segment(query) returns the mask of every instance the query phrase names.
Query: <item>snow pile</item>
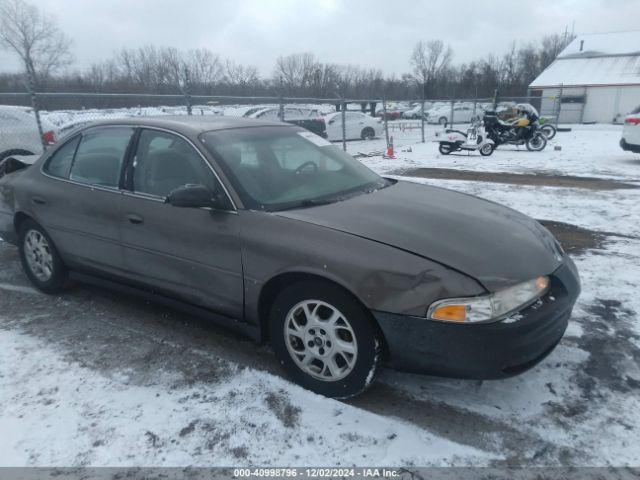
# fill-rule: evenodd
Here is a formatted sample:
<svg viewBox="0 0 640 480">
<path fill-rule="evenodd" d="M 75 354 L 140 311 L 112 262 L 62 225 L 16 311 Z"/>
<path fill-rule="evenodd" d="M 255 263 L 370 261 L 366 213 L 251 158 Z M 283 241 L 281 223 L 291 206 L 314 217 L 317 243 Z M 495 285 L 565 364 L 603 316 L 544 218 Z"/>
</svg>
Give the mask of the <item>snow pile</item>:
<svg viewBox="0 0 640 480">
<path fill-rule="evenodd" d="M 53 466 L 138 466 L 319 465 L 379 464 L 383 465 L 426 464 L 446 465 L 458 458 L 482 464 L 488 459 L 481 451 L 461 446 L 401 421 L 376 415 L 308 392 L 272 375 L 232 366 L 234 373 L 225 381 L 171 389 L 167 383 L 142 386 L 130 382 L 127 372 L 116 372 L 109 378 L 62 358 L 58 352 L 31 337 L 12 331 L 0 329 L 0 466 L 40 465 Z"/>
</svg>

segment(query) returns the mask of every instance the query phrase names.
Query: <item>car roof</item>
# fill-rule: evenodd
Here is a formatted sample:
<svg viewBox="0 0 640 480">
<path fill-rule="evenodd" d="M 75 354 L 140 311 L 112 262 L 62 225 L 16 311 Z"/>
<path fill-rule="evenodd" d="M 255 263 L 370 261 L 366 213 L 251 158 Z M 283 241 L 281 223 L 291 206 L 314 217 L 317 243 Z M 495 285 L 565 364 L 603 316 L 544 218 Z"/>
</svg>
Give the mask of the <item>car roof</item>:
<svg viewBox="0 0 640 480">
<path fill-rule="evenodd" d="M 331 112 L 324 115 L 326 117 L 333 117 L 337 115 L 341 115 L 342 112 L 340 111 L 336 111 L 338 112 Z M 345 110 L 345 113 L 350 113 L 363 114 L 365 113 L 359 110 Z"/>
<path fill-rule="evenodd" d="M 165 116 L 149 116 L 117 118 L 92 122 L 86 127 L 118 125 L 147 126 L 152 127 L 169 129 L 185 135 L 197 135 L 204 132 L 229 129 L 271 126 L 285 126 L 292 127 L 287 123 L 242 117 L 227 116 L 177 115 L 167 115 Z"/>
</svg>

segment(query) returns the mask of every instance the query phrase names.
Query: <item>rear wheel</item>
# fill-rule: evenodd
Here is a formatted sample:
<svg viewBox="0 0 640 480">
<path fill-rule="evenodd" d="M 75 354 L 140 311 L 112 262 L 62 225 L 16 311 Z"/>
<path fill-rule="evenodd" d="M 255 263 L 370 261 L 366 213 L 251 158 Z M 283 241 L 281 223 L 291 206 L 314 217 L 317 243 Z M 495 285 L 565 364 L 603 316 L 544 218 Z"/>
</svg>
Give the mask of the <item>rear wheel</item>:
<svg viewBox="0 0 640 480">
<path fill-rule="evenodd" d="M 318 281 L 306 281 L 288 287 L 278 295 L 271 309 L 270 318 L 271 342 L 276 356 L 293 380 L 305 388 L 326 396 L 337 398 L 347 398 L 358 394 L 369 386 L 378 368 L 380 353 L 380 344 L 370 319 L 370 313 L 361 306 L 346 292 L 334 285 Z"/>
<path fill-rule="evenodd" d="M 370 140 L 375 138 L 375 131 L 370 127 L 366 127 L 362 130 L 361 134 L 361 138 L 364 140 Z"/>
<path fill-rule="evenodd" d="M 450 154 L 453 150 L 453 145 L 447 142 L 443 142 L 439 144 L 439 152 L 444 155 L 446 155 Z"/>
<path fill-rule="evenodd" d="M 531 138 L 526 141 L 526 148 L 530 151 L 542 151 L 546 147 L 547 143 L 547 139 L 545 135 L 540 132 L 535 132 Z"/>
<path fill-rule="evenodd" d="M 58 293 L 64 289 L 68 276 L 68 272 L 52 241 L 43 228 L 33 221 L 28 219 L 20 224 L 19 237 L 19 250 L 21 262 L 24 270 L 31 282 L 41 291 L 51 294 Z"/>
</svg>

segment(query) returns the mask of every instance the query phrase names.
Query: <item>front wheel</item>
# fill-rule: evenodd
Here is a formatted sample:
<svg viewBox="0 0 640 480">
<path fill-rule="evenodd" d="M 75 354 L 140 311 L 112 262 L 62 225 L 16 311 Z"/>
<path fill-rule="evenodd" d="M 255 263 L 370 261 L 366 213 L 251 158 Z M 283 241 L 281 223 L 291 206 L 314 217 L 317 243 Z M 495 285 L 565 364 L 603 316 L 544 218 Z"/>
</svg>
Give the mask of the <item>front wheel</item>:
<svg viewBox="0 0 640 480">
<path fill-rule="evenodd" d="M 545 135 L 548 140 L 552 139 L 556 136 L 557 130 L 554 125 L 548 124 L 544 124 L 544 125 L 540 127 L 540 129 Z"/>
<path fill-rule="evenodd" d="M 494 145 L 490 143 L 487 143 L 482 146 L 479 150 L 481 155 L 484 156 L 491 156 L 494 150 Z"/>
<path fill-rule="evenodd" d="M 544 134 L 539 132 L 535 132 L 533 136 L 526 141 L 526 148 L 530 151 L 542 151 L 546 147 L 547 143 L 547 139 Z"/>
<path fill-rule="evenodd" d="M 41 226 L 31 220 L 27 219 L 20 225 L 19 238 L 19 250 L 21 262 L 24 270 L 31 282 L 40 290 L 45 293 L 52 294 L 58 293 L 64 289 L 68 276 L 68 272 L 56 248 L 51 239 Z"/>
<path fill-rule="evenodd" d="M 318 281 L 307 281 L 292 285 L 281 292 L 275 300 L 270 313 L 270 328 L 271 342 L 277 358 L 295 382 L 308 389 L 325 396 L 336 398 L 347 398 L 358 394 L 369 386 L 378 368 L 380 357 L 380 343 L 375 333 L 369 313 L 346 292 L 335 285 Z"/>
</svg>

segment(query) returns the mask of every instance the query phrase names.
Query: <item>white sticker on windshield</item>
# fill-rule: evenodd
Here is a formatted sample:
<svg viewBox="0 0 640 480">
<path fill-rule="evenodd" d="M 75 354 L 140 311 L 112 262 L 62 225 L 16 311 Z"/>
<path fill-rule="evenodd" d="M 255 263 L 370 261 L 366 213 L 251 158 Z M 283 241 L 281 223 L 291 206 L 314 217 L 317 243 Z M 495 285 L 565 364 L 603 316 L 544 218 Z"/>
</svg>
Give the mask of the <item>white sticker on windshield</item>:
<svg viewBox="0 0 640 480">
<path fill-rule="evenodd" d="M 326 146 L 331 145 L 331 142 L 309 131 L 304 131 L 302 132 L 297 132 L 298 134 L 299 135 L 318 146 Z"/>
</svg>

